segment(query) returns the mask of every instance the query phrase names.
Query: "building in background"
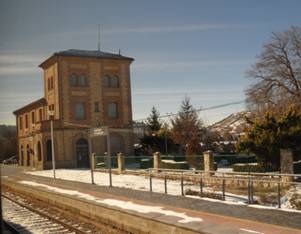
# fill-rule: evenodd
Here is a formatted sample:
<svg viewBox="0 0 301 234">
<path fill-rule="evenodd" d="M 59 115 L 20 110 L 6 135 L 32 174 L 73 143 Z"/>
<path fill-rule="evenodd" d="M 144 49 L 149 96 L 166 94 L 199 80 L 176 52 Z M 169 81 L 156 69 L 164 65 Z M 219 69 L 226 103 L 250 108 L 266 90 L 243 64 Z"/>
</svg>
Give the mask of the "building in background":
<svg viewBox="0 0 301 234">
<path fill-rule="evenodd" d="M 15 111 L 18 138 L 19 164 L 40 169 L 52 168 L 50 121 L 49 111 L 54 112 L 53 120 L 54 130 L 54 147 L 57 167 L 63 168 L 76 167 L 89 167 L 89 128 L 108 126 L 110 130 L 111 152 L 115 155 L 118 151 L 130 155 L 133 151 L 132 110 L 131 99 L 130 66 L 134 59 L 117 54 L 107 53 L 100 51 L 74 50 L 68 50 L 55 53 L 40 65 L 44 72 L 44 97 Z M 106 136 L 92 137 L 92 151 L 99 155 L 103 155 L 107 151 Z"/>
</svg>

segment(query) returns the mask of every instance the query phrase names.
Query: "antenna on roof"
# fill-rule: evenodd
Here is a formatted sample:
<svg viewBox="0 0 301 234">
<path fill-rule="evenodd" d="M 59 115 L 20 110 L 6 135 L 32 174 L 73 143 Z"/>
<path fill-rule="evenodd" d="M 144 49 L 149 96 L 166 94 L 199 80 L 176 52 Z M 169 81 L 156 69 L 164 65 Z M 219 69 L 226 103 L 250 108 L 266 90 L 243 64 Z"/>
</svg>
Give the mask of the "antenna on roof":
<svg viewBox="0 0 301 234">
<path fill-rule="evenodd" d="M 98 24 L 98 51 L 100 51 L 100 24 Z"/>
<path fill-rule="evenodd" d="M 119 55 L 121 55 L 121 49 L 119 49 Z"/>
</svg>

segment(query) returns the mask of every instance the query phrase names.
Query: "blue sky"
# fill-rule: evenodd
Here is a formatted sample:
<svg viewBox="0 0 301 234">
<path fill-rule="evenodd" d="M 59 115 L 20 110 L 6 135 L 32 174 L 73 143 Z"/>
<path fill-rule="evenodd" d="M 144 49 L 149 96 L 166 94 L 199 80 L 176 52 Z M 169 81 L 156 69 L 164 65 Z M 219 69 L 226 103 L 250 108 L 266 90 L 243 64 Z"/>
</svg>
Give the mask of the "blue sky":
<svg viewBox="0 0 301 234">
<path fill-rule="evenodd" d="M 286 30 L 292 25 L 301 25 L 301 0 L 271 1 L 234 1 L 228 0 L 212 1 L 155 1 L 130 1 L 115 0 L 99 1 L 54 0 L 50 1 L 40 0 L 32 1 L 0 0 L 0 123 L 15 124 L 12 111 L 30 102 L 43 96 L 42 71 L 37 65 L 56 51 L 73 48 L 97 50 L 97 25 L 101 23 L 101 50 L 116 53 L 121 49 L 121 54 L 135 58 L 131 71 L 132 81 L 133 119 L 147 117 L 153 104 L 163 114 L 177 111 L 181 101 L 187 94 L 196 108 L 211 106 L 244 100 L 244 91 L 250 82 L 244 75 L 260 52 L 263 44 L 269 40 L 271 33 Z M 216 121 L 233 112 L 243 110 L 245 105 L 241 104 L 199 113 L 206 124 Z"/>
</svg>

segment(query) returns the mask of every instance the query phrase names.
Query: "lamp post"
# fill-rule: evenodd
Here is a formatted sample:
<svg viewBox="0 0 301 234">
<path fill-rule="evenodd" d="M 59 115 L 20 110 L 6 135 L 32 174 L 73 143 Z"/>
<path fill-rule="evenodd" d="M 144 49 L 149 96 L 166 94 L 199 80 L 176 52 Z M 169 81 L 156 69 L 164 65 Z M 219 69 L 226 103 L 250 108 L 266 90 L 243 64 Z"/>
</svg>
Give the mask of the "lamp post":
<svg viewBox="0 0 301 234">
<path fill-rule="evenodd" d="M 53 174 L 53 178 L 56 179 L 55 170 L 55 160 L 54 145 L 53 127 L 54 111 L 48 111 L 48 113 L 50 120 L 51 136 L 51 144 L 52 156 L 52 160 Z"/>
<path fill-rule="evenodd" d="M 164 128 L 165 126 L 165 155 L 168 155 L 168 150 L 167 137 L 167 125 L 166 122 Z"/>
<path fill-rule="evenodd" d="M 109 128 L 107 131 L 107 152 L 108 156 L 109 172 L 109 186 L 112 187 L 112 175 L 111 160 L 111 150 L 110 135 Z"/>
</svg>

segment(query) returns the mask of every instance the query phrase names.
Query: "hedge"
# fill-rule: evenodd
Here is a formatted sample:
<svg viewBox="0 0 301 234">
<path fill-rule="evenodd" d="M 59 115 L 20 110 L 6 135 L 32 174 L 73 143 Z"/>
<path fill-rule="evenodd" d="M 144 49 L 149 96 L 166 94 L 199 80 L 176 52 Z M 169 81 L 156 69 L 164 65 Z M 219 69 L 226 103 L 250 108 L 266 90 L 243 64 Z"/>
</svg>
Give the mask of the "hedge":
<svg viewBox="0 0 301 234">
<path fill-rule="evenodd" d="M 143 157 L 140 161 L 140 169 L 145 169 L 152 168 L 153 166 L 153 159 L 151 158 L 144 158 L 143 160 Z"/>
<path fill-rule="evenodd" d="M 202 162 L 198 164 L 197 163 L 196 170 L 204 170 L 204 163 Z M 214 162 L 214 171 L 218 170 L 217 169 L 217 164 L 218 163 Z"/>
<path fill-rule="evenodd" d="M 272 167 L 266 166 L 268 167 L 265 167 L 256 163 L 252 163 L 246 164 L 238 163 L 233 165 L 233 171 L 236 172 L 252 172 L 256 173 L 272 172 Z"/>
<path fill-rule="evenodd" d="M 170 169 L 178 169 L 187 170 L 189 169 L 189 165 L 186 161 L 178 162 L 177 162 L 173 160 L 162 160 L 160 166 L 161 168 Z"/>
</svg>

